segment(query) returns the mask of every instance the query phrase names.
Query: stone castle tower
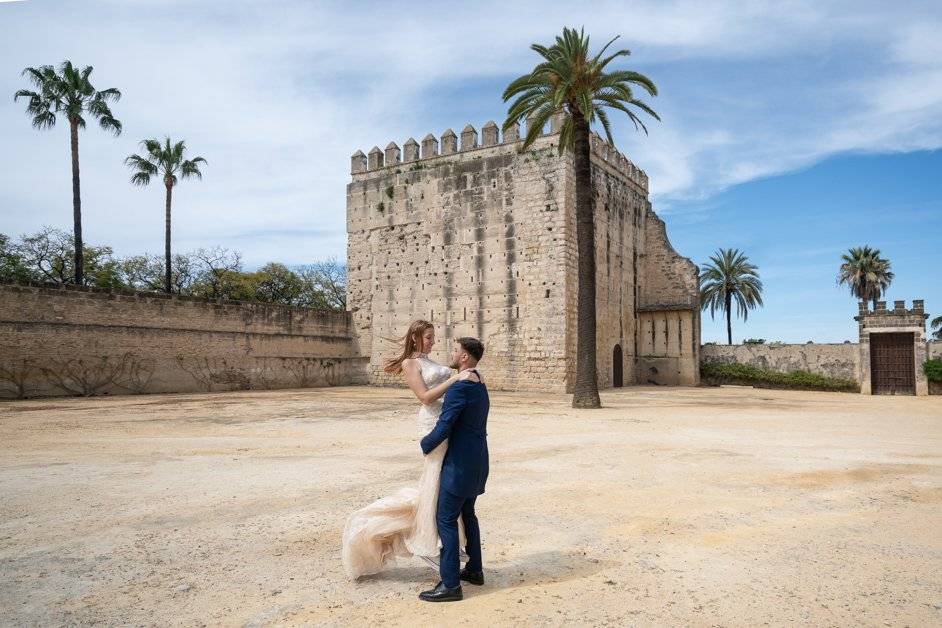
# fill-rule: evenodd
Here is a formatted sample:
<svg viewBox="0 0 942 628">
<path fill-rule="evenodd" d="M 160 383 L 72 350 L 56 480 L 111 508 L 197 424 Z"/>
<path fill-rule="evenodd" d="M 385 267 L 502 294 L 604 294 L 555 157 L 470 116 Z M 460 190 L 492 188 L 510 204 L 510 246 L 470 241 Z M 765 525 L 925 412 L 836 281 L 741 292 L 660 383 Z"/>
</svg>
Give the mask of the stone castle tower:
<svg viewBox="0 0 942 628">
<path fill-rule="evenodd" d="M 458 135 L 447 129 L 439 140 L 429 133 L 420 144 L 410 137 L 401 148 L 395 143 L 352 155 L 352 182 L 347 186 L 348 302 L 360 355 L 369 358 L 369 381 L 377 385 L 399 380 L 383 373 L 384 360 L 396 353 L 397 343 L 413 319 L 424 318 L 435 323 L 438 341 L 432 357 L 447 362 L 454 337 L 479 336 L 487 347 L 482 365 L 489 387 L 507 390 L 571 391 L 575 379 L 577 266 L 573 157 L 557 154 L 560 121 L 555 118 L 530 150 L 521 154 L 520 128 L 509 129 L 501 139 L 497 124 L 488 121 L 478 133 L 470 124 Z M 676 253 L 667 238 L 664 222 L 650 209 L 647 175 L 594 133 L 591 144 L 595 190 L 599 385 L 605 387 L 647 383 L 693 385 L 698 382 L 700 323 L 696 265 Z"/>
</svg>

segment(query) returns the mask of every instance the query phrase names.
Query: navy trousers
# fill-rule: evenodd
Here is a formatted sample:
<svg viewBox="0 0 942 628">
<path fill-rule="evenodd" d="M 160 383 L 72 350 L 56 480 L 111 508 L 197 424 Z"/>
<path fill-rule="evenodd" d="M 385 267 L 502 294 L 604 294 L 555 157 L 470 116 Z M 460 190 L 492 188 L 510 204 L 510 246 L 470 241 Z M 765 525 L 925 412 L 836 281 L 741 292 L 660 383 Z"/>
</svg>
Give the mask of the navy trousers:
<svg viewBox="0 0 942 628">
<path fill-rule="evenodd" d="M 482 560 L 480 542 L 480 531 L 474 508 L 476 497 L 467 498 L 454 495 L 444 490 L 440 490 L 437 507 L 437 526 L 442 545 L 440 553 L 440 574 L 442 582 L 448 588 L 460 587 L 459 539 L 457 522 L 460 515 L 463 523 L 467 539 L 466 551 L 469 557 L 466 567 L 469 571 L 482 571 Z"/>
</svg>

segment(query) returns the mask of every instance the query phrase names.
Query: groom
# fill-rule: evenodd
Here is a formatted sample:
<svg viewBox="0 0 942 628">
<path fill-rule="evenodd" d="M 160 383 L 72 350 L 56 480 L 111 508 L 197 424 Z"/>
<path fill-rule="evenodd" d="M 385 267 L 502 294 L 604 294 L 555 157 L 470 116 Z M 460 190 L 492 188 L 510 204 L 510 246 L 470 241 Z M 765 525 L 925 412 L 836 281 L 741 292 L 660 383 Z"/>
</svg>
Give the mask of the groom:
<svg viewBox="0 0 942 628">
<path fill-rule="evenodd" d="M 432 590 L 422 592 L 419 597 L 424 601 L 437 602 L 457 601 L 463 598 L 461 580 L 477 585 L 483 585 L 484 581 L 480 542 L 480 533 L 474 507 L 477 496 L 484 493 L 488 470 L 488 453 L 486 437 L 486 427 L 489 408 L 489 397 L 483 381 L 476 382 L 469 380 L 457 381 L 446 392 L 441 413 L 434 429 L 421 440 L 421 448 L 426 455 L 447 439 L 449 443 L 442 465 L 437 510 L 437 526 L 442 545 L 440 556 L 441 582 Z M 477 374 L 475 367 L 485 351 L 482 343 L 476 338 L 464 337 L 456 340 L 451 367 L 462 371 L 470 369 Z M 467 538 L 466 551 L 469 558 L 464 570 L 459 572 L 459 539 L 457 522 L 460 515 Z"/>
</svg>

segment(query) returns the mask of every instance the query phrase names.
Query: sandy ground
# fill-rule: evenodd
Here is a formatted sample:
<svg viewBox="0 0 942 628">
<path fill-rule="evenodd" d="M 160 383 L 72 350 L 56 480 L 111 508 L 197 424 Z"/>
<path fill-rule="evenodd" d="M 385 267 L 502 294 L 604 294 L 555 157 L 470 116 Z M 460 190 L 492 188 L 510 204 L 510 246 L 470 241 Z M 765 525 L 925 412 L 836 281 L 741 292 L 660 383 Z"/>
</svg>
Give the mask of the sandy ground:
<svg viewBox="0 0 942 628">
<path fill-rule="evenodd" d="M 466 585 L 463 603 L 430 605 L 415 596 L 438 578 L 418 560 L 403 561 L 385 573 L 354 584 L 344 577 L 339 557 L 340 533 L 347 513 L 417 478 L 421 456 L 414 436 L 414 402 L 404 390 L 359 388 L 30 401 L 0 403 L 0 618 L 3 624 L 264 625 L 268 624 L 399 625 L 786 625 L 942 625 L 942 398 L 902 398 L 743 389 L 630 388 L 603 394 L 603 411 L 573 411 L 564 396 L 494 393 L 489 431 L 492 471 L 487 493 L 479 501 L 487 582 L 482 589 Z"/>
</svg>

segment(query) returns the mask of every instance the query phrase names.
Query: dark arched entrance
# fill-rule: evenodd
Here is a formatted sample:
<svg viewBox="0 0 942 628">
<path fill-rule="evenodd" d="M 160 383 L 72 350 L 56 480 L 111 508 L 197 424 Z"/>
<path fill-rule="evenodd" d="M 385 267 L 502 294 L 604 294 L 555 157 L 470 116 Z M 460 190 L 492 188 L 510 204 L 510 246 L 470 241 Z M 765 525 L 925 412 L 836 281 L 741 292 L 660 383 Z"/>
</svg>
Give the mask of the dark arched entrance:
<svg viewBox="0 0 942 628">
<path fill-rule="evenodd" d="M 623 387 L 623 362 L 622 349 L 620 344 L 616 344 L 613 350 L 613 387 Z"/>
</svg>

